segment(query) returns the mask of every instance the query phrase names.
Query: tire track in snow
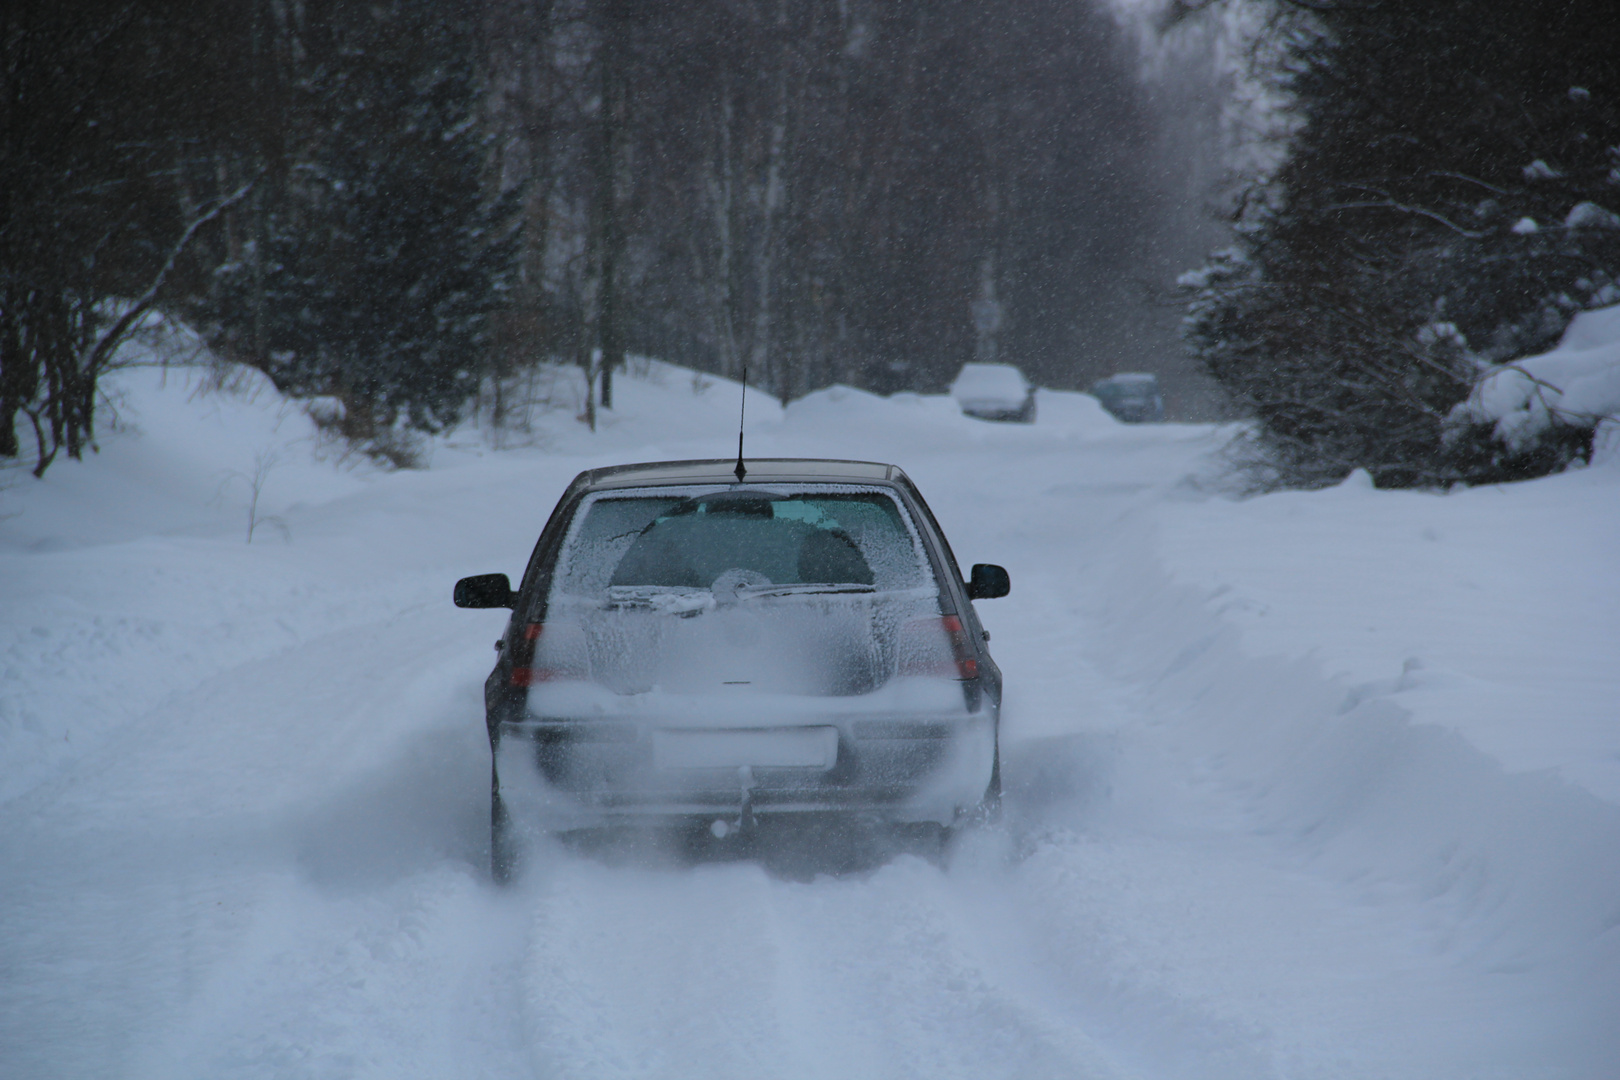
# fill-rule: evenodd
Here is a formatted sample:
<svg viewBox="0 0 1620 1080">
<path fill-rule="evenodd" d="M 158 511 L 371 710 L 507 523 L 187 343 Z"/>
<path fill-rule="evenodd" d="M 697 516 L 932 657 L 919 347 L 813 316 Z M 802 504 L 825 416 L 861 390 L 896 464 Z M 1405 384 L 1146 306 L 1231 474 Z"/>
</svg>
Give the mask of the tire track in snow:
<svg viewBox="0 0 1620 1080">
<path fill-rule="evenodd" d="M 461 724 L 478 682 L 458 641 L 429 616 L 419 614 L 337 631 L 270 657 L 236 666 L 167 699 L 87 753 L 73 772 L 0 808 L 0 866 L 28 869 L 0 879 L 0 969 L 28 975 L 0 980 L 0 1076 L 137 1075 L 171 1076 L 352 1074 L 374 1056 L 345 1031 L 386 1031 L 366 989 L 380 985 L 349 952 L 358 947 L 380 966 L 426 948 L 442 959 L 393 969 L 400 983 L 422 982 L 417 1006 L 397 1011 L 405 1030 L 462 1012 L 439 995 L 447 984 L 488 982 L 487 974 L 445 977 L 434 964 L 455 972 L 458 954 L 478 955 L 476 930 L 456 944 L 457 928 L 488 921 L 467 903 L 426 899 L 446 874 L 489 906 L 493 898 L 482 875 L 481 734 Z M 412 905 L 452 909 L 430 948 L 422 930 L 435 916 L 407 914 Z"/>
<path fill-rule="evenodd" d="M 953 883 L 938 868 L 909 855 L 860 879 L 776 880 L 751 863 L 662 870 L 605 866 L 564 856 L 537 868 L 524 992 L 537 1073 L 571 1077 L 856 1078 L 1121 1078 L 1132 1075 L 1086 1032 L 1080 1018 L 1059 1016 L 983 965 L 974 944 L 978 932 L 956 911 Z"/>
<path fill-rule="evenodd" d="M 521 933 L 521 919 L 474 875 L 444 867 L 379 890 L 338 896 L 287 875 L 257 882 L 250 925 L 231 953 L 212 966 L 205 988 L 174 1021 L 159 1024 L 124 1076 L 158 1078 L 429 1077 L 528 1076 L 509 988 L 518 967 L 509 943 Z"/>
</svg>

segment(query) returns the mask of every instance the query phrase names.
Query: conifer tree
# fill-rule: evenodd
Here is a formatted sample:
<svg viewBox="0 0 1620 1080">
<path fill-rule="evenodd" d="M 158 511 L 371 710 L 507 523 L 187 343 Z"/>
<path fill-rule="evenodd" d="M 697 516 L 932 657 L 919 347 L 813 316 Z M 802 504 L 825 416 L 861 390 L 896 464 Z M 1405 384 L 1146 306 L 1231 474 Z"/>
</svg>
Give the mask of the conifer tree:
<svg viewBox="0 0 1620 1080">
<path fill-rule="evenodd" d="M 517 239 L 511 227 L 519 192 L 490 202 L 482 190 L 484 146 L 477 116 L 479 96 L 472 25 L 453 11 L 421 0 L 394 0 L 389 4 L 310 6 L 301 69 L 293 80 L 290 127 L 297 141 L 282 189 L 267 210 L 262 247 L 236 266 L 220 291 L 225 331 L 240 341 L 257 334 L 267 371 L 281 388 L 300 395 L 335 394 L 345 402 L 347 434 L 376 440 L 397 423 L 432 432 L 452 423 L 484 371 L 493 313 L 502 302 L 513 273 Z"/>
<path fill-rule="evenodd" d="M 1528 454 L 1510 456 L 1472 431 L 1459 438 L 1447 419 L 1486 365 L 1549 347 L 1572 313 L 1588 303 L 1613 302 L 1620 258 L 1620 72 L 1612 51 L 1620 36 L 1620 9 L 1605 0 L 1536 0 L 1507 6 L 1482 0 L 1348 0 L 1310 5 L 1309 28 L 1289 52 L 1287 85 L 1302 125 L 1280 170 L 1242 193 L 1239 244 L 1188 279 L 1193 291 L 1188 340 L 1210 373 L 1257 416 L 1268 462 L 1285 482 L 1323 484 L 1363 466 L 1383 485 L 1432 484 L 1530 475 L 1560 466 L 1583 451 L 1585 433 L 1565 430 Z"/>
</svg>

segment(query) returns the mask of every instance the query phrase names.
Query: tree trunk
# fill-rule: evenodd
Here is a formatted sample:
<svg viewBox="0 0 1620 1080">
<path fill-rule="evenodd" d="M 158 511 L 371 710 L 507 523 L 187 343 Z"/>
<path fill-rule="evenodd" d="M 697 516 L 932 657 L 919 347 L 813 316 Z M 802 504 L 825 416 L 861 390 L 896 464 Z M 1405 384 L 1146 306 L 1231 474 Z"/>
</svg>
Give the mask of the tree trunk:
<svg viewBox="0 0 1620 1080">
<path fill-rule="evenodd" d="M 733 131 L 735 109 L 731 73 L 723 69 L 720 75 L 720 98 L 715 123 L 716 135 L 714 156 L 705 160 L 703 182 L 708 214 L 714 233 L 713 260 L 705 260 L 699 243 L 696 260 L 708 300 L 709 322 L 717 349 L 720 374 L 733 378 L 739 370 L 739 339 L 735 299 L 734 176 Z"/>
<path fill-rule="evenodd" d="M 761 226 L 755 261 L 755 283 L 757 295 L 749 362 L 761 386 L 770 386 L 779 397 L 783 394 L 786 373 L 776 371 L 771 365 L 775 283 L 774 274 L 779 253 L 777 249 L 777 224 L 785 199 L 785 162 L 787 147 L 789 107 L 789 47 L 786 34 L 786 5 L 784 0 L 779 6 L 778 28 L 782 33 L 783 42 L 778 58 L 775 111 L 769 131 L 765 182 L 761 198 Z"/>
<path fill-rule="evenodd" d="M 624 365 L 625 350 L 623 341 L 619 271 L 624 243 L 624 226 L 621 219 L 625 189 L 629 180 L 623 144 L 626 115 L 625 35 L 628 12 L 621 0 L 602 0 L 602 33 L 598 57 L 601 97 L 598 120 L 597 168 L 594 179 L 600 249 L 600 278 L 596 342 L 601 352 L 599 363 L 600 403 L 605 408 L 612 408 L 612 376 L 615 369 Z"/>
<path fill-rule="evenodd" d="M 22 452 L 15 428 L 17 416 L 26 402 L 32 399 L 37 389 L 39 371 L 37 362 L 24 345 L 22 320 L 16 309 L 16 292 L 8 288 L 0 299 L 0 458 L 15 458 Z"/>
</svg>

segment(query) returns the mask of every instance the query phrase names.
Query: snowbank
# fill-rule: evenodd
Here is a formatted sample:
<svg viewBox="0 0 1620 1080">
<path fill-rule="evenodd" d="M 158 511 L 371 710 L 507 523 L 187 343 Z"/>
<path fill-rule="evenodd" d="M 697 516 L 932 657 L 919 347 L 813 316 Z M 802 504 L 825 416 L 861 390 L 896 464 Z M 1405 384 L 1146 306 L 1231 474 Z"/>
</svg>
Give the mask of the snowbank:
<svg viewBox="0 0 1620 1080">
<path fill-rule="evenodd" d="M 1162 505 L 1134 514 L 1114 551 L 1094 618 L 1107 628 L 1098 645 L 1132 681 L 1145 685 L 1168 742 L 1191 774 L 1207 776 L 1239 795 L 1259 828 L 1371 904 L 1419 904 L 1434 949 L 1485 972 L 1522 974 L 1561 986 L 1559 1005 L 1534 1021 L 1546 1033 L 1584 1024 L 1589 1034 L 1620 1013 L 1620 777 L 1620 572 L 1612 548 L 1620 529 L 1620 468 L 1594 467 L 1526 483 L 1441 494 L 1376 490 L 1360 476 L 1330 490 Z M 1620 1057 L 1620 1039 L 1589 1046 L 1578 1075 L 1600 1075 Z"/>
<path fill-rule="evenodd" d="M 38 785 L 175 690 L 191 686 L 221 666 L 283 649 L 300 634 L 326 625 L 334 609 L 355 598 L 335 580 L 273 621 L 257 615 L 294 587 L 264 567 L 298 560 L 290 546 L 304 537 L 288 523 L 309 508 L 358 492 L 374 470 L 326 441 L 300 406 L 283 398 L 263 375 L 245 367 L 211 362 L 186 335 L 160 329 L 127 345 L 118 358 L 128 366 L 105 377 L 98 425 L 101 450 L 78 462 L 61 457 L 38 482 L 19 470 L 0 494 L 0 760 L 0 803 Z M 253 525 L 253 548 L 244 542 Z"/>
<path fill-rule="evenodd" d="M 1481 379 L 1468 400 L 1456 408 L 1452 419 L 1492 424 L 1497 438 L 1515 451 L 1527 447 L 1556 422 L 1588 427 L 1620 415 L 1620 304 L 1579 313 L 1567 328 L 1555 350 L 1509 363 Z"/>
</svg>

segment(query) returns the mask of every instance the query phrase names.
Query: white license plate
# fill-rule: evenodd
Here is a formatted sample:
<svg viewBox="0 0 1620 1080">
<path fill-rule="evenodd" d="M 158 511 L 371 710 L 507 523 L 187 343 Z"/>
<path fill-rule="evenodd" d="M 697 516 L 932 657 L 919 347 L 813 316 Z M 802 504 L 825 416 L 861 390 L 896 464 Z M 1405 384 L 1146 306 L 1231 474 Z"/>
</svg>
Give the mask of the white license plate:
<svg viewBox="0 0 1620 1080">
<path fill-rule="evenodd" d="M 766 767 L 832 768 L 837 758 L 838 730 L 831 726 L 755 729 L 657 730 L 653 736 L 654 763 L 659 769 Z"/>
</svg>

